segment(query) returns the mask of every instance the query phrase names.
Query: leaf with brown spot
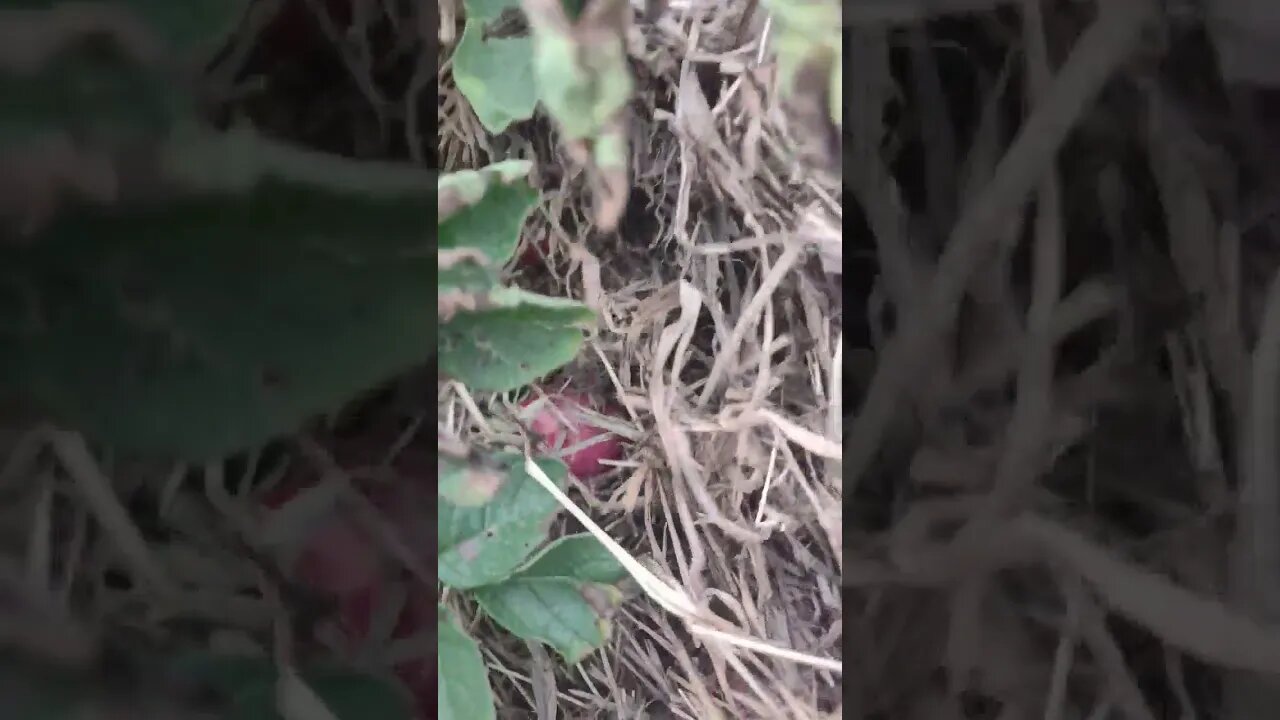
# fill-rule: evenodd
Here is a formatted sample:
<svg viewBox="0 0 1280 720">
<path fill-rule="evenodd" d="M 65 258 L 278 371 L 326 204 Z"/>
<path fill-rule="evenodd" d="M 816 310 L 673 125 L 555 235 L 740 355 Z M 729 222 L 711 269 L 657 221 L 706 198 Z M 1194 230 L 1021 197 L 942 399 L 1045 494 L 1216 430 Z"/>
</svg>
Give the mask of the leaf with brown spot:
<svg viewBox="0 0 1280 720">
<path fill-rule="evenodd" d="M 507 478 L 490 502 L 475 506 L 461 506 L 441 498 L 438 511 L 438 578 L 446 585 L 460 589 L 469 589 L 500 582 L 508 578 L 546 537 L 547 523 L 559 507 L 555 499 L 524 470 L 524 456 L 507 452 L 494 459 Z M 568 470 L 557 460 L 542 458 L 535 462 L 557 486 L 564 487 Z"/>
<path fill-rule="evenodd" d="M 486 264 L 490 261 L 485 254 L 474 248 L 452 248 L 438 251 L 438 269 L 449 269 L 460 263 L 469 261 L 481 264 Z"/>
<path fill-rule="evenodd" d="M 450 321 L 459 311 L 474 311 L 478 308 L 477 294 L 454 290 L 439 291 L 437 297 L 437 313 L 440 320 L 446 322 Z"/>
<path fill-rule="evenodd" d="M 500 584 L 477 588 L 473 594 L 481 609 L 498 624 L 521 639 L 541 642 L 550 645 L 571 664 L 580 661 L 607 641 L 611 625 L 608 619 L 621 600 L 621 593 L 614 587 L 563 578 L 547 578 L 518 576 Z"/>
<path fill-rule="evenodd" d="M 632 94 L 633 82 L 626 52 L 626 37 L 632 10 L 625 0 L 588 0 L 577 18 L 571 20 L 560 0 L 521 0 L 534 35 L 534 71 L 538 81 L 540 100 L 560 129 L 565 148 L 573 163 L 585 171 L 591 186 L 596 226 L 604 232 L 614 229 L 625 207 L 630 185 L 627 164 L 629 140 L 623 115 Z"/>
<path fill-rule="evenodd" d="M 452 504 L 462 507 L 469 507 L 481 505 L 493 499 L 501 488 L 506 479 L 505 468 L 484 454 L 477 452 L 471 452 L 461 459 L 441 456 L 438 463 L 438 487 L 440 496 Z"/>
<path fill-rule="evenodd" d="M 825 115 L 830 122 L 839 125 L 842 115 L 842 64 L 841 5 L 835 0 L 764 0 L 764 6 L 772 13 L 777 31 L 774 41 L 778 65 L 778 82 L 784 96 L 792 100 L 799 100 L 808 108 L 807 115 Z M 806 130 L 815 130 L 816 118 L 808 118 Z M 822 136 L 825 142 L 828 134 L 824 132 Z"/>
<path fill-rule="evenodd" d="M 463 171 L 442 176 L 438 183 L 441 212 L 437 228 L 438 266 L 437 284 L 440 295 L 453 291 L 483 292 L 499 286 L 501 268 L 515 252 L 526 217 L 536 204 L 537 197 L 526 181 L 530 163 L 510 161 L 493 165 L 480 171 Z M 455 303 L 465 299 L 450 295 L 449 300 Z"/>
<path fill-rule="evenodd" d="M 465 170 L 441 175 L 437 184 L 438 200 L 438 221 L 442 223 L 464 209 L 479 204 L 493 187 L 512 185 L 527 179 L 533 163 L 523 160 L 508 160 L 492 164 L 477 170 Z"/>
<path fill-rule="evenodd" d="M 460 312 L 439 327 L 438 358 L 440 370 L 475 390 L 504 391 L 514 389 L 533 381 L 570 361 L 578 352 L 584 337 L 583 329 L 595 319 L 594 313 L 580 303 L 563 298 L 541 296 L 512 287 L 495 289 L 476 302 L 489 303 L 473 312 Z"/>
</svg>

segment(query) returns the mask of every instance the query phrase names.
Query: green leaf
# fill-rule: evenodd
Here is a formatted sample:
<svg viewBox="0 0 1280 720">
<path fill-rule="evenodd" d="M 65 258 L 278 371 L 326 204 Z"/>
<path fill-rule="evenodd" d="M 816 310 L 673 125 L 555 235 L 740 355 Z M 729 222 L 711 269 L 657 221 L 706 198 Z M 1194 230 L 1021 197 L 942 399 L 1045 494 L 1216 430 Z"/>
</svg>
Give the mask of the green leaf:
<svg viewBox="0 0 1280 720">
<path fill-rule="evenodd" d="M 438 224 L 438 246 L 440 251 L 471 249 L 484 254 L 489 259 L 490 271 L 478 270 L 476 265 L 464 263 L 440 268 L 439 289 L 486 289 L 496 283 L 496 270 L 509 259 L 517 247 L 521 228 L 537 201 L 537 195 L 526 183 L 527 164 L 512 166 L 502 163 L 488 168 L 486 172 L 466 171 L 442 176 L 438 190 L 441 194 L 452 193 L 457 199 L 453 213 Z"/>
<path fill-rule="evenodd" d="M 492 500 L 478 507 L 460 507 L 441 500 L 438 511 L 438 578 L 443 584 L 460 589 L 467 589 L 501 581 L 510 576 L 545 538 L 549 522 L 558 508 L 558 503 L 540 484 L 525 472 L 523 456 L 506 452 L 494 460 L 506 468 L 508 479 Z M 534 461 L 558 487 L 563 487 L 567 476 L 566 466 L 557 460 L 541 458 Z"/>
<path fill-rule="evenodd" d="M 468 19 L 477 20 L 491 20 L 496 18 L 506 10 L 517 9 L 521 6 L 520 0 L 465 0 L 464 5 Z"/>
<path fill-rule="evenodd" d="M 532 168 L 532 161 L 514 159 L 496 162 L 476 170 L 461 170 L 441 175 L 438 181 L 438 188 L 442 203 L 449 199 L 458 207 L 464 207 L 477 202 L 483 198 L 489 186 L 495 183 L 510 184 L 526 180 Z M 441 212 L 446 218 L 449 213 Z"/>
<path fill-rule="evenodd" d="M 578 662 L 591 652 L 603 646 L 608 637 L 610 623 L 606 618 L 610 610 L 618 604 L 621 594 L 611 586 L 556 577 L 531 577 L 517 576 L 499 584 L 474 589 L 472 593 L 480 607 L 498 624 L 522 639 L 542 642 L 551 646 L 571 664 Z"/>
<path fill-rule="evenodd" d="M 440 496 L 453 505 L 463 507 L 472 507 L 487 503 L 495 497 L 506 479 L 506 469 L 482 457 L 463 459 L 449 457 L 441 455 L 438 464 L 438 490 Z"/>
<path fill-rule="evenodd" d="M 163 35 L 173 48 L 184 51 L 196 50 L 204 53 L 229 36 L 245 13 L 250 0 L 186 0 L 180 3 L 169 0 L 126 0 L 127 4 L 150 22 L 157 32 Z"/>
<path fill-rule="evenodd" d="M 236 26 L 247 8 L 250 0 L 185 0 L 178 2 L 171 0 L 109 0 L 91 3 L 71 3 L 60 0 L 7 0 L 6 7 L 13 9 L 55 9 L 69 13 L 76 12 L 69 6 L 82 5 L 92 12 L 97 10 L 93 6 L 114 4 L 123 10 L 131 11 L 148 24 L 151 31 L 163 38 L 171 48 L 184 52 L 195 50 L 207 52 L 218 42 L 224 40 Z M 64 31 L 60 26 L 56 31 Z"/>
<path fill-rule="evenodd" d="M 436 173 L 402 162 L 374 161 L 356 161 L 271 140 L 246 127 L 236 127 L 226 132 L 212 132 L 193 127 L 181 127 L 160 147 L 156 161 L 162 172 L 184 192 L 221 193 L 249 193 L 266 179 L 299 183 L 336 193 L 379 199 L 414 200 L 416 213 L 422 213 L 422 204 L 439 195 Z M 420 251 L 423 258 L 431 240 L 418 236 L 417 243 L 405 252 Z M 419 217 L 418 226 L 425 224 L 426 218 Z"/>
<path fill-rule="evenodd" d="M 600 541 L 590 533 L 580 533 L 560 538 L 549 544 L 528 562 L 518 573 L 518 577 L 535 578 L 564 578 L 608 584 L 618 583 L 629 574 Z"/>
<path fill-rule="evenodd" d="M 583 327 L 594 320 L 594 314 L 582 304 L 567 299 L 540 296 L 514 288 L 502 288 L 488 293 L 489 307 L 472 312 L 461 312 L 439 327 L 439 371 L 479 391 L 505 391 L 523 386 L 562 366 L 574 358 L 583 342 Z"/>
<path fill-rule="evenodd" d="M 420 172 L 406 176 L 353 162 L 319 159 L 261 142 L 258 167 L 209 166 L 213 176 L 203 178 L 180 157 L 165 161 L 189 184 L 245 190 L 181 196 L 167 203 L 118 208 L 79 207 L 60 215 L 46 231 L 26 244 L 0 243 L 0 389 L 9 385 L 61 421 L 120 449 L 196 461 L 215 459 L 292 431 L 313 415 L 332 410 L 358 393 L 428 360 L 435 348 L 435 318 L 427 292 L 432 275 L 430 208 L 435 178 Z"/>
<path fill-rule="evenodd" d="M 605 643 L 611 626 L 607 619 L 622 596 L 612 585 L 627 576 L 626 571 L 599 541 L 588 532 L 560 538 L 548 545 L 513 576 L 502 582 L 473 589 L 472 593 L 482 609 L 500 625 L 522 639 L 538 641 L 550 645 L 570 663 L 575 663 Z"/>
<path fill-rule="evenodd" d="M 841 119 L 841 60 L 843 48 L 840 19 L 841 7 L 835 0 L 765 0 L 765 7 L 769 9 L 776 21 L 777 30 L 774 42 L 777 56 L 779 85 L 786 96 L 795 92 L 797 75 L 806 64 L 817 61 L 828 75 L 828 101 L 831 120 L 839 126 Z"/>
<path fill-rule="evenodd" d="M 625 23 L 621 22 L 622 14 L 602 13 L 589 21 L 585 18 L 573 22 L 573 26 L 567 33 L 564 26 L 570 22 L 563 9 L 550 4 L 547 14 L 536 13 L 529 15 L 533 41 L 531 66 L 541 101 L 549 115 L 555 119 L 564 137 L 570 140 L 594 138 L 624 109 L 631 96 L 633 83 L 625 47 Z"/>
<path fill-rule="evenodd" d="M 496 716 L 493 693 L 489 681 L 486 667 L 476 642 L 463 631 L 452 618 L 452 614 L 443 606 L 438 606 L 438 702 L 437 719 L 442 720 L 494 720 Z"/>
<path fill-rule="evenodd" d="M 276 709 L 276 684 L 280 676 L 272 661 L 267 658 L 199 653 L 190 653 L 174 659 L 170 670 L 185 681 L 198 683 L 213 690 L 224 703 L 226 720 L 282 720 Z M 391 720 L 407 720 L 412 717 L 412 703 L 406 691 L 395 680 L 370 675 L 336 666 L 317 666 L 302 670 L 301 678 L 319 697 L 338 720 L 359 720 L 373 717 Z"/>
<path fill-rule="evenodd" d="M 485 39 L 482 20 L 469 19 L 465 24 L 462 36 L 453 55 L 453 77 L 458 88 L 467 99 L 484 127 L 491 133 L 502 133 L 511 123 L 531 118 L 538 102 L 538 92 L 532 66 L 533 42 L 527 37 Z"/>
<path fill-rule="evenodd" d="M 191 116 L 189 98 L 182 90 L 150 69 L 142 67 L 112 48 L 73 46 L 55 56 L 38 71 L 30 75 L 0 74 L 0 142 L 11 142 L 55 129 L 74 129 L 81 138 L 102 141 L 153 137 L 166 131 L 174 121 Z"/>
</svg>

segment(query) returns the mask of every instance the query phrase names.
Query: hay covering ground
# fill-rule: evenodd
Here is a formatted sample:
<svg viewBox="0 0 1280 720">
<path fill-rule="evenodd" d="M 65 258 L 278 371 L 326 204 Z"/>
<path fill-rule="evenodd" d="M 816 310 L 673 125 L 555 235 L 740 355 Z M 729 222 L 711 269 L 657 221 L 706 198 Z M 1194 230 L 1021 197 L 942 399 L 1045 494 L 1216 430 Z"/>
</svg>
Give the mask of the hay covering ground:
<svg viewBox="0 0 1280 720">
<path fill-rule="evenodd" d="M 838 179 L 807 164 L 773 87 L 772 53 L 762 47 L 768 16 L 751 3 L 673 4 L 647 20 L 637 16 L 627 41 L 638 88 L 629 109 L 632 191 L 618 232 L 602 234 L 592 226 L 589 187 L 557 146 L 553 127 L 541 117 L 494 137 L 486 133 L 451 81 L 447 45 L 442 48 L 439 117 L 442 167 L 455 170 L 513 157 L 534 159 L 544 187 L 543 201 L 524 230 L 526 244 L 548 249 L 533 266 L 512 268 L 511 282 L 548 294 L 574 297 L 594 309 L 601 320 L 578 360 L 543 384 L 549 392 L 569 386 L 623 411 L 605 422 L 632 445 L 615 471 L 573 495 L 628 550 L 749 635 L 826 658 L 841 658 L 840 542 L 841 350 L 841 210 Z M 478 622 L 503 707 L 515 718 L 522 707 L 573 718 L 818 718 L 838 715 L 842 706 L 839 674 L 696 641 L 681 621 L 639 596 L 621 608 L 609 648 L 573 669 Z M 520 446 L 512 397 L 472 395 L 453 384 L 440 396 L 440 423 L 493 444 Z M 568 532 L 573 521 L 566 519 L 553 533 Z"/>
<path fill-rule="evenodd" d="M 753 3 L 673 4 L 637 23 L 628 39 L 638 90 L 629 112 L 633 193 L 618 233 L 593 231 L 586 187 L 560 154 L 553 128 L 540 116 L 496 137 L 486 134 L 450 81 L 447 43 L 438 48 L 438 143 L 430 143 L 430 60 L 412 4 L 356 0 L 345 13 L 342 3 L 259 1 L 211 70 L 216 121 L 250 121 L 267 134 L 347 156 L 411 160 L 454 171 L 509 157 L 535 158 L 544 201 L 525 228 L 526 241 L 549 240 L 549 253 L 535 266 L 512 271 L 511 282 L 542 292 L 581 299 L 601 318 L 579 359 L 543 386 L 571 385 L 624 411 L 609 422 L 632 449 L 609 477 L 572 494 L 621 544 L 742 633 L 824 658 L 841 658 L 840 560 L 841 338 L 839 181 L 810 167 L 774 91 L 766 15 Z M 4 425 L 0 543 L 14 568 L 7 585 L 51 589 L 90 626 L 168 646 L 207 647 L 262 654 L 283 648 L 303 659 L 335 653 L 373 668 L 434 654 L 429 636 L 387 641 L 401 599 L 394 590 L 375 604 L 378 632 L 354 650 L 333 623 L 333 607 L 301 594 L 278 571 L 284 560 L 258 557 L 235 537 L 259 537 L 266 516 L 258 498 L 279 483 L 385 483 L 395 475 L 431 478 L 427 409 L 435 379 L 418 375 L 394 383 L 290 441 L 232 461 L 194 468 L 141 463 L 88 449 L 78 436 L 18 422 Z M 834 718 L 842 706 L 839 674 L 695 640 L 682 624 L 636 593 L 616 615 L 610 646 L 571 670 L 540 648 L 515 644 L 462 604 L 491 669 L 502 717 Z M 493 447 L 515 442 L 512 397 L 475 395 L 450 384 L 436 394 L 438 424 Z M 407 545 L 386 542 L 390 589 L 429 582 L 431 538 L 410 536 Z M 36 626 L 41 613 L 26 607 L 0 628 L 7 638 L 37 627 L 38 656 L 47 660 L 62 615 Z M 342 506 L 376 528 L 432 527 L 431 516 L 389 518 L 345 494 Z M 93 635 L 63 651 L 87 675 L 98 673 Z M 275 518 L 270 531 L 283 547 L 295 547 L 311 531 Z M 123 706 L 137 711 L 132 686 Z"/>
<path fill-rule="evenodd" d="M 1268 679 L 1280 675 L 1275 448 L 1280 291 L 1276 291 L 1276 91 L 1235 82 L 1249 54 L 1233 53 L 1230 76 L 1196 3 L 1152 2 L 1005 4 L 975 0 L 847 4 L 843 185 L 820 169 L 821 145 L 775 93 L 765 13 L 753 2 L 678 2 L 637 9 L 628 45 L 638 89 L 630 109 L 633 193 L 618 233 L 594 232 L 585 182 L 563 158 L 545 118 L 488 136 L 450 82 L 447 44 L 437 51 L 437 146 L 428 143 L 430 67 L 402 40 L 414 19 L 395 4 L 361 0 L 359 13 L 317 24 L 308 43 L 267 52 L 261 22 L 242 27 L 227 77 L 268 79 L 227 89 L 227 108 L 277 135 L 357 157 L 411 158 L 455 170 L 509 157 L 535 158 L 544 195 L 524 240 L 550 249 L 537 264 L 511 268 L 513 283 L 586 301 L 601 318 L 581 357 L 545 385 L 571 385 L 624 410 L 608 421 L 633 449 L 610 476 L 571 493 L 627 549 L 745 633 L 820 656 L 848 659 L 843 676 L 706 642 L 637 593 L 617 614 L 611 646 L 574 669 L 499 632 L 461 604 L 482 640 L 505 717 L 628 718 L 1061 718 L 1266 717 L 1278 704 Z M 410 378 L 301 441 L 223 466 L 178 470 L 89 455 L 70 437 L 9 423 L 2 434 L 0 541 L 6 555 L 103 624 L 185 643 L 263 650 L 273 619 L 307 606 L 244 592 L 264 577 L 227 537 L 260 519 L 234 492 L 293 472 L 368 477 L 422 459 L 432 378 Z M 436 397 L 437 423 L 480 441 L 516 443 L 513 400 L 445 385 Z M 160 608 L 130 580 L 159 573 L 160 562 L 188 588 Z M 366 649 L 369 663 L 432 653 L 412 641 Z M 80 647 L 43 633 L 40 645 L 74 657 Z"/>
</svg>

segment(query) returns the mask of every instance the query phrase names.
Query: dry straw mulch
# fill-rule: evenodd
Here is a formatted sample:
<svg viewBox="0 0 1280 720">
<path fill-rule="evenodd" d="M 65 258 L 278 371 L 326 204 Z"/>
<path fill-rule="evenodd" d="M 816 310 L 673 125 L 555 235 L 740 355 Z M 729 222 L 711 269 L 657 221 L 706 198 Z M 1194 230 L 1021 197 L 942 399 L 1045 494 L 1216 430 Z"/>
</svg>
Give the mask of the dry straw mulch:
<svg viewBox="0 0 1280 720">
<path fill-rule="evenodd" d="M 445 45 L 440 80 L 440 157 L 446 170 L 512 157 L 535 159 L 545 198 L 525 229 L 525 243 L 550 246 L 538 266 L 512 269 L 512 283 L 585 301 L 601 319 L 579 360 L 543 384 L 548 391 L 570 386 L 622 411 L 601 421 L 630 442 L 630 451 L 612 474 L 572 493 L 593 519 L 638 558 L 744 634 L 827 659 L 841 658 L 840 554 L 842 394 L 841 200 L 838 176 L 810 164 L 775 90 L 772 54 L 766 49 L 768 16 L 752 3 L 673 3 L 645 20 L 638 14 L 628 39 L 637 88 L 629 113 L 632 191 L 618 232 L 603 234 L 592 226 L 590 192 L 556 143 L 554 129 L 540 117 L 494 137 L 487 135 L 451 82 Z M 841 676 L 833 671 L 765 657 L 694 636 L 681 620 L 638 596 L 617 615 L 610 646 L 576 668 L 566 668 L 537 648 L 514 642 L 478 621 L 506 714 L 523 718 L 520 708 L 536 709 L 539 717 L 564 717 L 834 718 L 841 709 Z M 472 395 L 452 384 L 440 398 L 440 422 L 454 432 L 492 444 L 520 446 L 512 397 Z"/>
<path fill-rule="evenodd" d="M 1224 12 L 1228 3 L 1028 2 L 899 3 L 889 19 L 885 3 L 855 3 L 845 17 L 852 27 L 846 181 L 867 228 L 846 230 L 853 257 L 874 254 L 859 329 L 845 326 L 858 368 L 847 381 L 859 400 L 845 450 L 846 709 L 873 718 L 1070 718 L 1263 717 L 1276 702 L 1280 639 L 1276 624 L 1280 511 L 1275 459 L 1280 283 L 1275 283 L 1275 170 L 1259 157 L 1277 157 L 1272 91 L 1222 76 L 1204 12 Z"/>
</svg>

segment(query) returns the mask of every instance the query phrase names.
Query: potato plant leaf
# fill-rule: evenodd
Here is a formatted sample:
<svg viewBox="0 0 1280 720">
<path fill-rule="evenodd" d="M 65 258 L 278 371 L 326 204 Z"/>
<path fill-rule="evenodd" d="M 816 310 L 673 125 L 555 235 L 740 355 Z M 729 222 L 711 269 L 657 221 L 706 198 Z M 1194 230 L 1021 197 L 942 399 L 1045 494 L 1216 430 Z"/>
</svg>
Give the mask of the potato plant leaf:
<svg viewBox="0 0 1280 720">
<path fill-rule="evenodd" d="M 442 218 L 438 225 L 439 269 L 438 292 L 483 290 L 496 285 L 498 271 L 515 251 L 523 224 L 536 202 L 536 195 L 526 182 L 529 164 L 523 161 L 496 164 L 481 171 L 465 171 L 443 175 L 437 185 Z"/>
<path fill-rule="evenodd" d="M 95 48 L 72 46 L 59 53 L 32 74 L 0 73 L 0 140 L 8 141 L 58 128 L 71 127 L 97 141 L 142 137 L 166 131 L 173 122 L 191 117 L 186 95 L 174 84 L 111 47 Z"/>
<path fill-rule="evenodd" d="M 589 533 L 580 533 L 559 538 L 548 545 L 530 560 L 518 573 L 518 577 L 551 578 L 564 578 L 608 584 L 617 583 L 627 576 L 627 572 L 617 560 L 596 537 Z"/>
<path fill-rule="evenodd" d="M 519 8 L 519 0 L 465 0 L 464 4 L 468 19 L 480 21 L 491 21 L 500 17 L 514 9 Z"/>
<path fill-rule="evenodd" d="M 475 640 L 468 636 L 452 617 L 452 613 L 443 606 L 438 606 L 438 638 L 437 642 L 438 678 L 438 720 L 494 720 L 496 716 L 493 693 L 489 681 L 486 667 Z"/>
<path fill-rule="evenodd" d="M 49 10 L 46 32 L 50 34 L 85 28 L 118 26 L 120 16 L 142 21 L 148 30 L 162 39 L 170 49 L 180 52 L 207 52 L 228 35 L 244 14 L 251 0 L 185 0 L 179 3 L 168 0 L 112 0 L 108 2 L 67 2 L 63 0 L 6 0 L 7 9 Z"/>
<path fill-rule="evenodd" d="M 427 218 L 436 183 L 429 173 L 318 157 L 263 141 L 219 138 L 203 146 L 194 138 L 161 158 L 162 167 L 183 186 L 203 189 L 163 203 L 112 208 L 80 207 L 61 213 L 34 242 L 0 246 L 0 384 L 21 392 L 57 419 L 121 449 L 197 461 L 216 458 L 294 430 L 311 415 L 334 409 L 357 393 L 427 360 L 434 350 L 435 320 L 425 293 L 432 275 Z"/>
<path fill-rule="evenodd" d="M 573 18 L 560 0 L 522 0 L 533 34 L 533 71 L 539 91 L 539 98 L 568 140 L 594 138 L 621 113 L 632 95 L 633 83 L 626 55 L 625 40 L 630 9 L 625 0 L 595 0 L 579 17 Z"/>
<path fill-rule="evenodd" d="M 269 658 L 191 653 L 174 659 L 169 669 L 182 681 L 209 688 L 221 703 L 226 720 L 283 720 L 277 709 L 278 670 Z M 303 669 L 299 676 L 338 720 L 360 720 L 373 717 L 389 720 L 408 720 L 412 717 L 411 702 L 407 692 L 392 679 L 366 674 L 337 666 L 321 665 Z"/>
<path fill-rule="evenodd" d="M 443 584 L 460 589 L 468 589 L 499 582 L 512 575 L 538 545 L 545 540 L 549 522 L 558 508 L 556 500 L 524 471 L 522 455 L 504 454 L 495 459 L 506 469 L 508 478 L 494 498 L 481 506 L 463 507 L 441 500 L 438 511 L 438 578 Z M 537 464 L 557 486 L 563 487 L 568 471 L 562 462 L 545 458 L 536 460 Z"/>
<path fill-rule="evenodd" d="M 570 663 L 577 663 L 593 651 L 603 646 L 608 637 L 610 626 L 608 617 L 621 599 L 621 593 L 611 586 L 560 577 L 535 577 L 520 575 L 498 584 L 474 589 L 473 595 L 484 612 L 505 629 L 522 639 L 537 641 L 550 645 Z"/>
<path fill-rule="evenodd" d="M 125 0 L 124 4 L 132 8 L 164 37 L 172 48 L 177 51 L 202 53 L 210 51 L 234 29 L 250 4 L 250 0 L 187 0 L 183 2 L 174 2 L 170 0 Z"/>
<path fill-rule="evenodd" d="M 541 296 L 513 288 L 501 288 L 488 293 L 483 309 L 459 313 L 439 327 L 439 371 L 475 389 L 485 391 L 506 391 L 525 385 L 562 366 L 576 355 L 583 341 L 583 327 L 594 320 L 594 314 L 582 304 L 566 299 Z"/>
<path fill-rule="evenodd" d="M 449 219 L 456 213 L 481 201 L 491 186 L 499 184 L 513 184 L 526 181 L 533 164 L 526 160 L 507 160 L 494 163 L 477 170 L 461 170 L 441 175 L 438 181 L 438 215 L 441 222 Z"/>
<path fill-rule="evenodd" d="M 486 457 L 451 458 L 441 454 L 438 465 L 438 489 L 440 497 L 453 505 L 461 507 L 471 507 L 481 505 L 493 499 L 507 479 L 506 469 Z"/>
<path fill-rule="evenodd" d="M 469 17 L 453 57 L 453 76 L 458 88 L 464 95 L 484 127 L 495 134 L 505 131 L 512 123 L 532 117 L 538 101 L 537 87 L 531 64 L 533 53 L 532 40 L 527 37 L 486 37 L 485 18 Z"/>
<path fill-rule="evenodd" d="M 821 65 L 828 77 L 826 89 L 827 110 L 832 121 L 838 125 L 842 117 L 842 63 L 841 6 L 834 0 L 765 0 L 764 6 L 773 14 L 778 30 L 775 42 L 777 51 L 779 70 L 779 83 L 785 94 L 796 90 L 796 78 L 806 66 Z"/>
</svg>

